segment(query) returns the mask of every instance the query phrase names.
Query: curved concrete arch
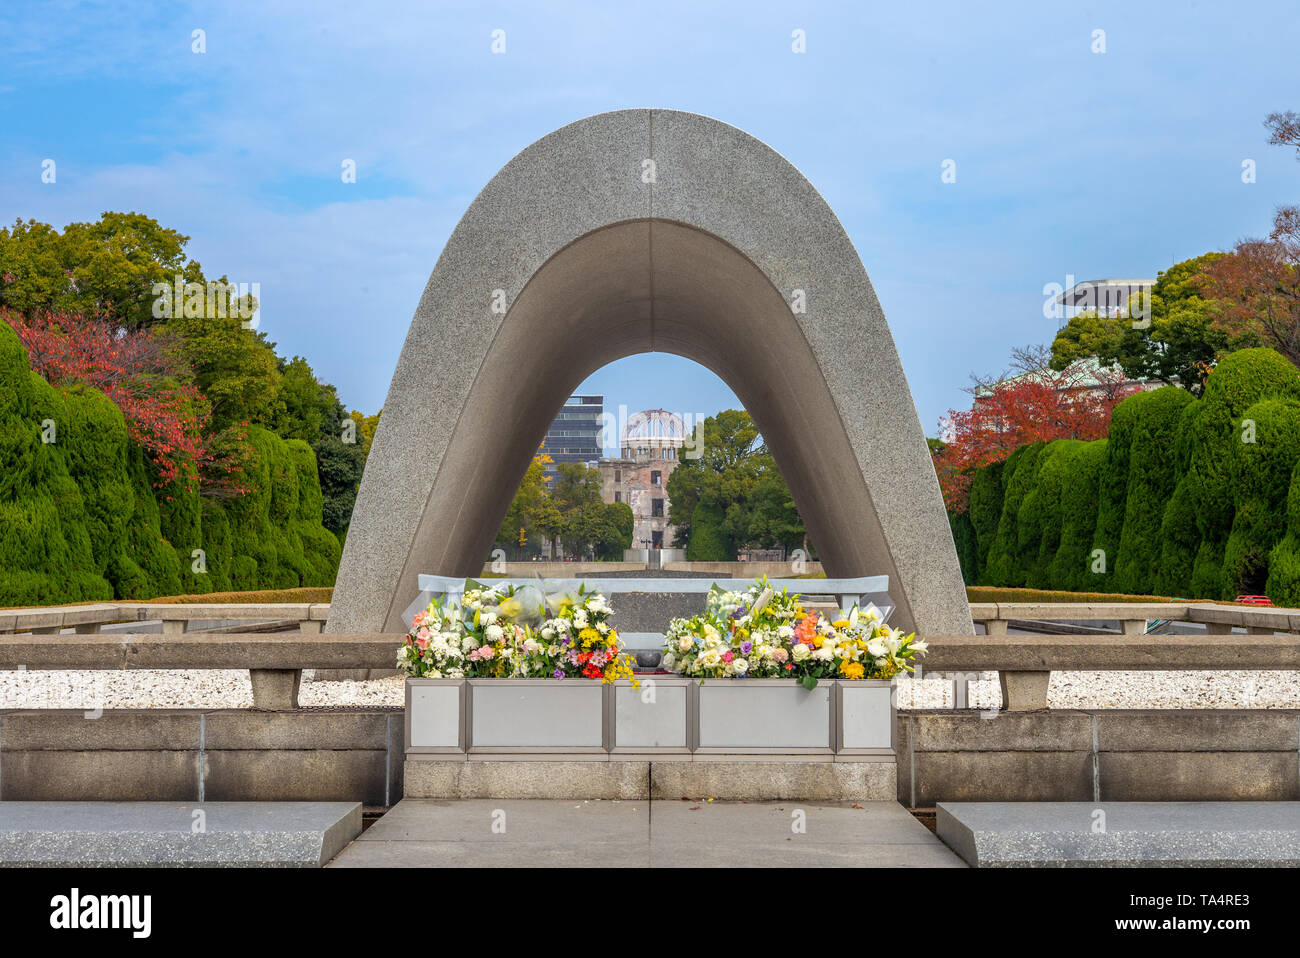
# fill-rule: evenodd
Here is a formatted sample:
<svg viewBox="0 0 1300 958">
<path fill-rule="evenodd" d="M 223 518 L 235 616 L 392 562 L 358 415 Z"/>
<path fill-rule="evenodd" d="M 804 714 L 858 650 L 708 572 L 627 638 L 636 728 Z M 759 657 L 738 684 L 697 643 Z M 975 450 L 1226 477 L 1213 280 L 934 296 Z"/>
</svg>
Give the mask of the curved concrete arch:
<svg viewBox="0 0 1300 958">
<path fill-rule="evenodd" d="M 405 341 L 358 494 L 327 625 L 327 632 L 403 631 L 402 613 L 415 596 L 418 573 L 472 574 L 480 570 L 512 496 L 558 407 L 591 372 L 623 356 L 650 351 L 674 352 L 710 368 L 736 392 L 768 442 L 830 575 L 889 574 L 900 626 L 932 633 L 969 634 L 972 624 L 950 532 L 925 440 L 886 320 L 857 253 L 831 209 L 802 175 L 778 153 L 734 127 L 699 115 L 665 110 L 626 110 L 590 117 L 552 132 L 512 159 L 476 198 L 452 234 L 430 278 Z M 803 312 L 790 306 L 801 295 Z"/>
</svg>

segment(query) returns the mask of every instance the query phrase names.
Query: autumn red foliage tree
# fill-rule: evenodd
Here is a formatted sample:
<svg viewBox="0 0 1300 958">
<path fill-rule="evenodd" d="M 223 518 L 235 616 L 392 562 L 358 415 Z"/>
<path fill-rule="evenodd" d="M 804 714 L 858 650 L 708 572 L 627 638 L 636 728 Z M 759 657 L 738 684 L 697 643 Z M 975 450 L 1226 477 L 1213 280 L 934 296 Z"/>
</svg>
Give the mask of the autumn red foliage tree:
<svg viewBox="0 0 1300 958">
<path fill-rule="evenodd" d="M 1012 371 L 996 377 L 975 378 L 973 406 L 968 410 L 951 410 L 939 424 L 944 443 L 933 456 L 946 507 L 955 514 L 966 511 L 973 470 L 1004 460 L 1019 446 L 1059 439 L 1091 440 L 1106 437 L 1112 410 L 1122 399 L 1138 390 L 1121 372 L 1081 360 L 1060 371 L 1050 369 L 1050 349 L 1034 347 L 1014 351 Z"/>
<path fill-rule="evenodd" d="M 1269 237 L 1240 240 L 1230 254 L 1211 263 L 1205 270 L 1208 291 L 1222 300 L 1223 306 L 1215 322 L 1218 327 L 1234 334 L 1252 330 L 1261 333 L 1266 342 L 1300 367 L 1300 207 L 1290 205 L 1278 207 Z M 1300 157 L 1300 114 L 1289 112 L 1271 114 L 1266 120 L 1271 144 L 1295 147 L 1298 161 Z"/>
<path fill-rule="evenodd" d="M 160 487 L 178 481 L 191 488 L 197 487 L 201 470 L 212 466 L 204 436 L 208 406 L 193 383 L 173 344 L 162 332 L 125 330 L 116 321 L 70 313 L 39 313 L 25 317 L 12 310 L 0 309 L 0 315 L 16 332 L 27 351 L 32 369 L 53 385 L 85 384 L 102 392 L 122 410 L 132 439 L 143 448 L 156 468 L 155 485 Z"/>
</svg>

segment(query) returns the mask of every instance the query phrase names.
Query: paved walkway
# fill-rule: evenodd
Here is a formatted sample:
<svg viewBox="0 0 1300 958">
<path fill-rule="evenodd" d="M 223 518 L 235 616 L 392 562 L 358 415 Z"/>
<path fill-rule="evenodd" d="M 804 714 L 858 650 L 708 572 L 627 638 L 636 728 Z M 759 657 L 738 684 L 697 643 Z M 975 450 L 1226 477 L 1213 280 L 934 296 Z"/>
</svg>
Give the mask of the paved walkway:
<svg viewBox="0 0 1300 958">
<path fill-rule="evenodd" d="M 964 867 L 964 863 L 900 804 L 886 801 L 831 805 L 794 802 L 735 803 L 695 801 L 457 800 L 403 799 L 332 861 L 330 867 L 583 866 L 663 867 L 686 866 L 743 867 L 749 866 Z"/>
</svg>

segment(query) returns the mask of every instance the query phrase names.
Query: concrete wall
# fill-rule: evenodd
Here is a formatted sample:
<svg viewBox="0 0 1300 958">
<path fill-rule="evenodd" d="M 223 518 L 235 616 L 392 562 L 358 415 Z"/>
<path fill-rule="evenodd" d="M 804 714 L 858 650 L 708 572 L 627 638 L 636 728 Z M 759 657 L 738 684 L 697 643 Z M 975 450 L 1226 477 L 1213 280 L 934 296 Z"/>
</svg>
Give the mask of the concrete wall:
<svg viewBox="0 0 1300 958">
<path fill-rule="evenodd" d="M 667 571 L 686 571 L 740 579 L 750 579 L 763 575 L 773 578 L 787 578 L 800 574 L 813 575 L 824 574 L 824 569 L 820 561 L 805 561 L 799 574 L 794 571 L 793 562 L 757 562 L 753 561 L 717 562 L 671 562 L 664 564 Z M 812 592 L 815 587 L 815 582 L 809 582 L 808 591 Z"/>
<path fill-rule="evenodd" d="M 598 577 L 615 573 L 625 573 L 643 571 L 645 567 L 641 562 L 571 562 L 531 561 L 529 562 L 506 562 L 495 571 L 491 563 L 485 564 L 482 571 L 484 575 L 501 575 L 512 577 L 573 578 L 581 576 Z"/>
<path fill-rule="evenodd" d="M 897 734 L 899 801 L 913 807 L 931 807 L 942 801 L 1155 801 L 1300 800 L 1300 710 L 1137 710 L 1045 711 L 1016 714 L 945 710 L 900 713 Z"/>
<path fill-rule="evenodd" d="M 909 807 L 931 807 L 941 801 L 1145 801 L 1300 800 L 1300 710 L 1151 710 L 1051 711 L 1017 714 L 946 710 L 900 713 L 896 734 L 898 799 Z M 110 710 L 91 720 L 81 711 L 0 711 L 0 800 L 348 800 L 374 806 L 393 805 L 403 794 L 403 714 L 401 709 L 309 710 L 276 713 L 245 710 Z"/>
<path fill-rule="evenodd" d="M 373 807 L 396 803 L 402 792 L 403 712 L 399 709 L 262 712 L 247 710 L 156 710 L 107 711 L 95 719 L 78 710 L 0 711 L 0 800 L 329 801 L 356 801 Z"/>
</svg>

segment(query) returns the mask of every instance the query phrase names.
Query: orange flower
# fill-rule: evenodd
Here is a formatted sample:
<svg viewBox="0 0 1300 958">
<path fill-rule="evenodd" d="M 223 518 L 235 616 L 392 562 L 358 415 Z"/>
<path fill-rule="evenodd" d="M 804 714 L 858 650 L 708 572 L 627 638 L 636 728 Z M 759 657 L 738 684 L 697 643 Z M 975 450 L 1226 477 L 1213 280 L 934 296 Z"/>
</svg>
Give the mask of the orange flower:
<svg viewBox="0 0 1300 958">
<path fill-rule="evenodd" d="M 795 640 L 806 645 L 813 645 L 816 635 L 816 628 L 819 614 L 814 611 L 804 618 L 795 629 Z"/>
</svg>

